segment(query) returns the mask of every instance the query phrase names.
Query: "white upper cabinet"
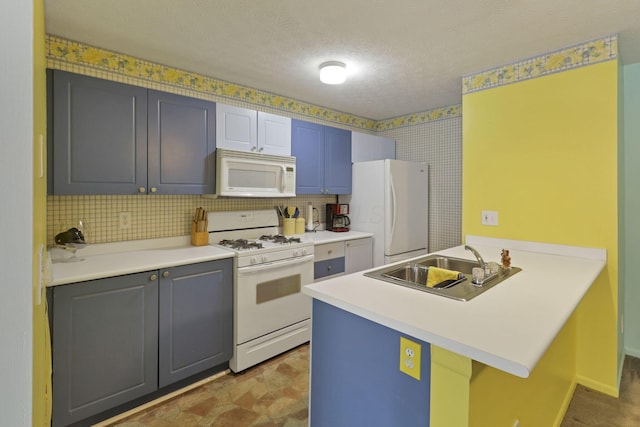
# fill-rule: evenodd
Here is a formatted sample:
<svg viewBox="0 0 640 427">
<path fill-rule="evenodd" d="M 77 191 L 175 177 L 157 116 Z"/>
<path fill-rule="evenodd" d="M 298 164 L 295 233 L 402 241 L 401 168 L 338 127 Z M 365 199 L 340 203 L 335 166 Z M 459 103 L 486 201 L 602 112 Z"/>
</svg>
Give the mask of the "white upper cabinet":
<svg viewBox="0 0 640 427">
<path fill-rule="evenodd" d="M 352 132 L 352 162 L 359 162 L 375 160 L 392 159 L 396 159 L 395 150 L 395 140 L 391 138 L 372 135 L 356 132 Z"/>
<path fill-rule="evenodd" d="M 266 154 L 285 155 L 289 156 L 291 152 L 291 119 L 267 113 L 239 107 L 221 104 L 217 104 L 216 115 L 216 147 L 242 151 L 257 152 Z"/>
<path fill-rule="evenodd" d="M 280 116 L 264 112 L 258 112 L 258 151 L 269 154 L 285 155 L 289 156 L 291 153 L 291 118 Z"/>
</svg>

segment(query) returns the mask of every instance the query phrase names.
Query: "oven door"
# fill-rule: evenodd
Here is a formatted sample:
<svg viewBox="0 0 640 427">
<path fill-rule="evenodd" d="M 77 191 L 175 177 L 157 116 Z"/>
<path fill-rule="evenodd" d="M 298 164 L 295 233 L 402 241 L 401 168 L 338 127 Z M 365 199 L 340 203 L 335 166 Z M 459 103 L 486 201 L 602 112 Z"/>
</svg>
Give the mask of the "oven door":
<svg viewBox="0 0 640 427">
<path fill-rule="evenodd" d="M 302 293 L 302 287 L 313 282 L 313 255 L 253 266 L 237 268 L 236 287 L 235 291 L 236 346 L 285 327 L 310 318 L 311 310 L 311 297 Z"/>
</svg>

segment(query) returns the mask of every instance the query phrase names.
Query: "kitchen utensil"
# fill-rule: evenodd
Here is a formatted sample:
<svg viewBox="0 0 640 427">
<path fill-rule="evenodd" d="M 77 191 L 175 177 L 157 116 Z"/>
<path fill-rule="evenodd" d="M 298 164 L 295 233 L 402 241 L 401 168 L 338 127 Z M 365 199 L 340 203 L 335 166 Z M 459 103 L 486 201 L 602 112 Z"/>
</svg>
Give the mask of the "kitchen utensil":
<svg viewBox="0 0 640 427">
<path fill-rule="evenodd" d="M 208 218 L 207 211 L 201 207 L 197 207 L 192 223 L 191 232 L 191 244 L 195 246 L 202 246 L 208 244 Z"/>
<path fill-rule="evenodd" d="M 285 207 L 284 212 L 284 218 L 290 218 L 289 209 L 288 207 Z"/>
<path fill-rule="evenodd" d="M 297 221 L 293 218 L 286 218 L 284 219 L 283 220 L 283 235 L 286 236 L 291 236 L 295 234 L 295 221 Z"/>
<path fill-rule="evenodd" d="M 298 218 L 298 217 L 300 213 L 298 208 L 296 206 L 295 211 L 295 212 L 293 216 L 294 218 Z"/>
</svg>

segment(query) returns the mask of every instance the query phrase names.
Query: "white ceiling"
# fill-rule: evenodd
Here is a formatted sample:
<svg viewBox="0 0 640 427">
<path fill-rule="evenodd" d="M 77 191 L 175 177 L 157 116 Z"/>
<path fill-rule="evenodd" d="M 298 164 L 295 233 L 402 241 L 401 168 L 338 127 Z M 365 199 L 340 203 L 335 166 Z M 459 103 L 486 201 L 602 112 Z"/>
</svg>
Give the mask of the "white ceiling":
<svg viewBox="0 0 640 427">
<path fill-rule="evenodd" d="M 640 63 L 640 0 L 227 0 L 45 0 L 45 21 L 47 33 L 220 79 L 371 119 L 378 120 L 460 103 L 462 76 L 520 60 L 612 34 L 618 33 L 621 56 L 625 64 Z M 318 66 L 329 59 L 347 63 L 348 81 L 340 86 L 323 85 L 318 79 Z"/>
</svg>

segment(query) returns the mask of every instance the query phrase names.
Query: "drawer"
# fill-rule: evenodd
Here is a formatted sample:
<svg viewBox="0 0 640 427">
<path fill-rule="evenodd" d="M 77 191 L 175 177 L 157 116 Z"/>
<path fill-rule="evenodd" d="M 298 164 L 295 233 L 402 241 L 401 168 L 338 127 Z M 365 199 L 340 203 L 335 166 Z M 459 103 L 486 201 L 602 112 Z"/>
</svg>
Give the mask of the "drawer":
<svg viewBox="0 0 640 427">
<path fill-rule="evenodd" d="M 334 243 L 330 243 L 319 245 L 314 246 L 314 261 L 321 261 L 345 256 L 344 242 L 336 242 Z"/>
<path fill-rule="evenodd" d="M 340 257 L 314 262 L 314 280 L 316 280 L 330 276 L 341 274 L 345 272 L 345 257 Z"/>
</svg>

